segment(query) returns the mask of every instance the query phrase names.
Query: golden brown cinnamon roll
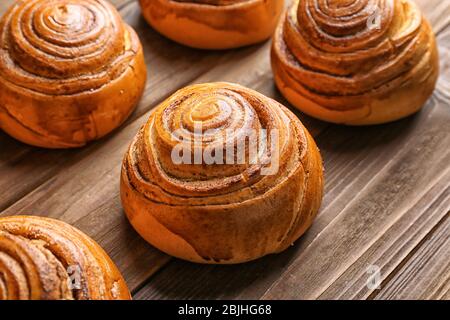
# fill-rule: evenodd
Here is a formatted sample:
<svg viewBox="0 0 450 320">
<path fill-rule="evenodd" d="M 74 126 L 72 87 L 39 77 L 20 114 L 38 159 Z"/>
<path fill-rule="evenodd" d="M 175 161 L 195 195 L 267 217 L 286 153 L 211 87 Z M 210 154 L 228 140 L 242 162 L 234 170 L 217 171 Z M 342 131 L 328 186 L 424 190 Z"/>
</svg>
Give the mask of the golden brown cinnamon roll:
<svg viewBox="0 0 450 320">
<path fill-rule="evenodd" d="M 273 33 L 284 5 L 284 0 L 140 0 L 143 15 L 153 28 L 165 36 L 179 43 L 192 47 L 206 49 L 224 49 L 240 47 L 261 42 L 269 38 Z"/>
<path fill-rule="evenodd" d="M 80 300 L 126 300 L 131 299 L 128 289 L 124 280 L 114 264 L 100 246 L 82 232 L 63 222 L 47 218 L 28 216 L 0 217 L 0 300 L 57 300 L 61 299 Z"/>
<path fill-rule="evenodd" d="M 309 228 L 318 211 L 322 198 L 323 180 L 322 163 L 318 148 L 309 133 L 294 114 L 275 101 L 257 92 L 235 84 L 225 83 L 210 83 L 190 86 L 178 91 L 160 105 L 134 139 L 124 159 L 121 182 L 121 198 L 126 213 L 131 223 L 141 236 L 157 248 L 176 257 L 200 263 L 240 263 L 285 250 Z"/>
<path fill-rule="evenodd" d="M 123 123 L 133 110 L 143 91 L 146 79 L 146 70 L 140 41 L 132 28 L 125 24 L 114 7 L 106 1 L 100 0 L 28 0 L 16 2 L 3 17 L 0 23 L 0 127 L 9 134 L 19 140 L 32 145 L 53 148 L 63 148 L 84 146 L 88 142 L 104 136 Z"/>
<path fill-rule="evenodd" d="M 272 50 L 272 66 L 276 83 L 280 91 L 295 107 L 312 116 L 327 121 L 355 125 L 378 124 L 400 119 L 418 111 L 432 93 L 438 76 L 438 58 L 435 38 L 429 24 L 414 3 L 408 0 L 295 0 L 280 23 L 275 33 Z"/>
</svg>

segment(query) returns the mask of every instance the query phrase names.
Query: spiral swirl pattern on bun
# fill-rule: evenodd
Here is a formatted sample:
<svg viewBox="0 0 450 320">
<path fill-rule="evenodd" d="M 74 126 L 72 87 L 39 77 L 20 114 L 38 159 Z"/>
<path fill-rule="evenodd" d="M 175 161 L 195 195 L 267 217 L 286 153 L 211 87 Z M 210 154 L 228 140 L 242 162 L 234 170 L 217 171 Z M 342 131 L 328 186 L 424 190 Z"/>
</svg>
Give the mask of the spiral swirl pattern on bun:
<svg viewBox="0 0 450 320">
<path fill-rule="evenodd" d="M 94 241 L 78 230 L 65 223 L 53 219 L 28 216 L 0 217 L 0 300 L 58 300 L 62 299 L 75 300 L 130 300 L 130 293 L 120 273 L 107 255 Z"/>
<path fill-rule="evenodd" d="M 122 203 L 130 222 L 145 239 L 161 250 L 177 257 L 200 263 L 240 263 L 284 250 L 306 231 L 317 214 L 322 199 L 323 179 L 321 156 L 313 139 L 297 118 L 287 109 L 275 101 L 245 87 L 228 83 L 210 83 L 190 86 L 178 91 L 160 105 L 134 139 L 123 161 L 121 188 Z M 183 161 L 178 161 L 173 155 L 182 155 Z"/>
<path fill-rule="evenodd" d="M 206 49 L 224 49 L 240 47 L 261 42 L 269 38 L 273 33 L 284 6 L 284 0 L 140 0 L 143 15 L 153 28 L 165 36 L 179 43 L 192 47 Z"/>
<path fill-rule="evenodd" d="M 275 34 L 272 50 L 272 65 L 277 86 L 286 98 L 295 106 L 309 115 L 331 122 L 359 125 L 383 123 L 399 119 L 418 111 L 432 93 L 438 76 L 438 57 L 434 35 L 428 23 L 414 3 L 409 0 L 300 0 L 295 0 L 279 25 Z"/>
<path fill-rule="evenodd" d="M 146 74 L 141 45 L 134 31 L 123 22 L 118 12 L 108 2 L 101 0 L 31 0 L 19 1 L 10 8 L 0 21 L 0 125 L 7 133 L 27 143 L 39 146 L 58 148 L 81 146 L 92 140 L 102 137 L 120 125 L 130 114 L 139 100 L 145 84 Z"/>
</svg>

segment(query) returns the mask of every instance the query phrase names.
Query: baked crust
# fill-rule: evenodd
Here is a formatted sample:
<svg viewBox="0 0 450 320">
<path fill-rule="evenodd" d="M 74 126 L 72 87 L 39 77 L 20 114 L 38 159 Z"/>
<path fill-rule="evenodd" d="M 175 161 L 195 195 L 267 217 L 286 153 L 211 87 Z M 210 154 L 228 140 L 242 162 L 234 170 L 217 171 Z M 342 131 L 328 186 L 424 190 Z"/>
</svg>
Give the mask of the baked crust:
<svg viewBox="0 0 450 320">
<path fill-rule="evenodd" d="M 14 138 L 31 145 L 50 148 L 63 148 L 80 147 L 93 140 L 101 138 L 122 124 L 135 108 L 142 94 L 146 79 L 146 69 L 142 48 L 139 40 L 132 28 L 125 24 L 116 9 L 106 1 L 83 0 L 73 1 L 29 0 L 31 1 L 19 1 L 9 9 L 0 22 L 0 127 Z"/>
<path fill-rule="evenodd" d="M 178 91 L 159 106 L 132 142 L 123 162 L 121 180 L 121 199 L 128 219 L 141 236 L 157 248 L 171 255 L 194 262 L 228 264 L 245 262 L 273 253 L 283 251 L 302 235 L 311 225 L 319 209 L 323 192 L 323 168 L 319 151 L 312 137 L 294 114 L 275 101 L 257 92 L 235 84 L 225 83 L 206 83 L 187 87 Z M 250 161 L 247 145 L 245 163 L 216 162 L 208 165 L 205 161 L 195 164 L 184 163 L 174 164 L 172 152 L 179 142 L 175 131 L 182 129 L 183 143 L 194 146 L 189 155 L 194 156 L 196 150 L 203 153 L 214 145 L 223 149 L 221 158 L 226 156 L 229 141 L 242 141 L 248 129 L 257 130 L 267 129 L 267 137 L 277 130 L 279 138 L 267 141 L 267 145 L 276 145 L 269 154 L 259 152 L 257 161 Z M 267 156 L 272 160 L 277 156 L 279 168 L 268 174 L 263 171 L 274 163 L 260 160 Z M 202 123 L 203 134 L 194 134 L 192 129 L 198 121 Z M 213 129 L 214 135 L 205 133 Z M 263 136 L 258 136 L 259 141 L 264 140 Z"/>
<path fill-rule="evenodd" d="M 190 1 L 172 0 L 140 0 L 143 15 L 152 27 L 160 33 L 172 40 L 191 47 L 205 49 L 226 49 L 240 47 L 261 42 L 272 36 L 284 5 L 284 0 L 194 0 Z"/>
<path fill-rule="evenodd" d="M 131 297 L 125 282 L 117 268 L 100 246 L 82 232 L 61 221 L 47 218 L 31 216 L 13 216 L 0 218 L 0 300 L 58 300 L 62 299 L 77 300 L 129 300 Z"/>
<path fill-rule="evenodd" d="M 329 6 L 325 8 L 323 1 L 311 0 L 301 1 L 295 0 L 281 20 L 275 33 L 272 49 L 272 67 L 277 87 L 290 103 L 300 110 L 314 117 L 330 122 L 357 125 L 380 124 L 403 118 L 420 110 L 434 90 L 438 75 L 439 64 L 435 37 L 428 23 L 415 4 L 408 0 L 377 1 L 375 6 L 369 7 L 367 1 L 356 1 L 350 6 L 345 7 L 342 1 L 329 1 Z"/>
</svg>

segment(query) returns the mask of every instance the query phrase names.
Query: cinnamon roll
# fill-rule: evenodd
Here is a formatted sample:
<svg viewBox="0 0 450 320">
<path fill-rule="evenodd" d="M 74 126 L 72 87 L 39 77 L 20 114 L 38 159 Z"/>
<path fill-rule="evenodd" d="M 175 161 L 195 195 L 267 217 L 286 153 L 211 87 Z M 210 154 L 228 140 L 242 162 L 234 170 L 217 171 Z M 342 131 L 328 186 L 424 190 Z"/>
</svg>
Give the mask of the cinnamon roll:
<svg viewBox="0 0 450 320">
<path fill-rule="evenodd" d="M 295 0 L 280 23 L 275 33 L 272 49 L 272 66 L 277 87 L 290 103 L 302 111 L 314 117 L 327 121 L 352 125 L 363 125 L 385 123 L 405 117 L 419 111 L 433 91 L 438 77 L 438 57 L 435 37 L 428 22 L 422 15 L 417 6 L 409 0 Z"/>
<path fill-rule="evenodd" d="M 240 47 L 264 41 L 272 35 L 284 6 L 284 0 L 140 0 L 143 15 L 152 27 L 165 36 L 179 43 L 192 47 L 204 49 L 224 49 Z"/>
<path fill-rule="evenodd" d="M 53 219 L 29 216 L 0 217 L 0 300 L 126 300 L 131 299 L 128 289 L 124 280 L 114 264 L 97 243 L 80 231 L 63 222 Z"/>
<path fill-rule="evenodd" d="M 19 140 L 32 145 L 51 148 L 61 148 L 80 147 L 93 140 L 101 138 L 122 124 L 134 109 L 143 91 L 146 79 L 146 70 L 141 44 L 135 32 L 125 24 L 114 7 L 105 0 L 29 0 L 16 2 L 3 17 L 0 23 L 0 127 L 9 134 Z"/>
<path fill-rule="evenodd" d="M 121 180 L 121 198 L 128 219 L 141 236 L 154 246 L 171 255 L 194 262 L 226 264 L 239 263 L 259 258 L 265 255 L 283 251 L 302 235 L 312 223 L 320 206 L 323 190 L 323 171 L 320 153 L 313 139 L 297 117 L 286 108 L 275 101 L 259 93 L 239 85 L 228 83 L 210 83 L 190 86 L 180 90 L 159 105 L 132 142 L 123 162 Z"/>
</svg>

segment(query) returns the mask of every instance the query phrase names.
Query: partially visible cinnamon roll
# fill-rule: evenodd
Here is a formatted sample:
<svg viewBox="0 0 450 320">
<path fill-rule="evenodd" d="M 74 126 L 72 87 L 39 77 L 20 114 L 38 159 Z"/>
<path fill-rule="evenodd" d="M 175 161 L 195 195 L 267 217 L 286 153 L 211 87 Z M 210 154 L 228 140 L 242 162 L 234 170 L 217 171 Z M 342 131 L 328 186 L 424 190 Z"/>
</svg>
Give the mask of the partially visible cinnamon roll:
<svg viewBox="0 0 450 320">
<path fill-rule="evenodd" d="M 114 264 L 103 250 L 91 239 L 80 231 L 63 222 L 52 219 L 32 216 L 14 216 L 0 218 L 0 300 L 127 300 L 131 299 L 128 289 L 124 280 Z"/>
<path fill-rule="evenodd" d="M 124 158 L 121 180 L 121 198 L 128 219 L 141 236 L 157 248 L 176 257 L 200 263 L 216 263 L 227 264 L 244 262 L 284 250 L 300 237 L 311 225 L 319 209 L 323 191 L 323 169 L 319 151 L 312 137 L 294 114 L 275 101 L 257 92 L 235 84 L 225 83 L 210 83 L 190 86 L 178 91 L 159 106 L 136 136 Z"/>
<path fill-rule="evenodd" d="M 141 44 L 135 32 L 122 19 L 114 7 L 105 0 L 24 0 L 15 2 L 3 17 L 0 23 L 0 127 L 9 134 L 19 140 L 32 145 L 51 148 L 66 148 L 83 146 L 88 142 L 102 137 L 121 125 L 134 109 L 143 91 L 146 79 L 146 70 Z"/>
<path fill-rule="evenodd" d="M 414 3 L 409 0 L 295 0 L 280 23 L 275 33 L 272 50 L 272 66 L 276 83 L 280 91 L 295 107 L 312 116 L 327 121 L 352 125 L 378 124 L 396 120 L 412 114 L 420 110 L 433 91 L 438 77 L 438 56 L 434 35 L 429 24 Z"/>
<path fill-rule="evenodd" d="M 165 36 L 179 43 L 192 47 L 204 49 L 224 49 L 240 47 L 261 42 L 269 38 L 273 33 L 284 5 L 284 0 L 140 0 L 143 15 L 153 28 Z"/>
</svg>

